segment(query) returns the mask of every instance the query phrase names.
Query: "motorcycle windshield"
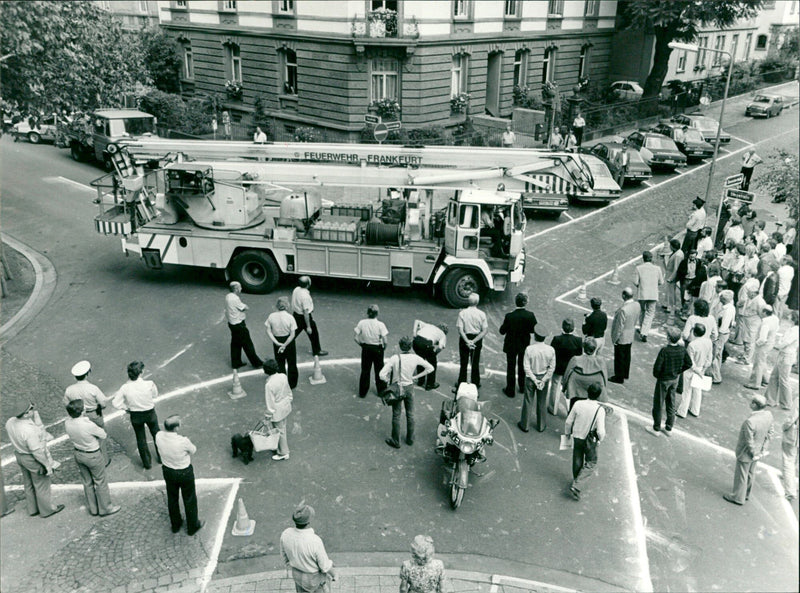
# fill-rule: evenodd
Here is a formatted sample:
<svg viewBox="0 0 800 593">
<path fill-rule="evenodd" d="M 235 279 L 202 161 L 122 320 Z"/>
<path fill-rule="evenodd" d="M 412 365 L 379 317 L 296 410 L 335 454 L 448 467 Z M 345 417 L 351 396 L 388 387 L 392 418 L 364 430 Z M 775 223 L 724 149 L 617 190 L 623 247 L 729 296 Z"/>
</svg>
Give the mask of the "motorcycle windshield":
<svg viewBox="0 0 800 593">
<path fill-rule="evenodd" d="M 477 411 L 463 411 L 461 414 L 460 431 L 464 436 L 471 437 L 476 437 L 480 435 L 483 422 L 483 417 L 481 413 Z"/>
</svg>

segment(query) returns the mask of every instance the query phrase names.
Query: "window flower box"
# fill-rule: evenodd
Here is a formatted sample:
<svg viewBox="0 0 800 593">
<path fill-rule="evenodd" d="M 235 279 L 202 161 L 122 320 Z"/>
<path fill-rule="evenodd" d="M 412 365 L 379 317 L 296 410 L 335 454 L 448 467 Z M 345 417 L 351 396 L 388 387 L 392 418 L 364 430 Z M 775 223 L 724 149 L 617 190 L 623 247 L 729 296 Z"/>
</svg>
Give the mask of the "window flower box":
<svg viewBox="0 0 800 593">
<path fill-rule="evenodd" d="M 469 103 L 470 95 L 466 93 L 460 93 L 452 97 L 450 101 L 451 113 L 457 114 L 462 113 L 466 110 L 468 103 Z"/>
<path fill-rule="evenodd" d="M 229 99 L 234 100 L 241 100 L 243 97 L 243 88 L 241 82 L 236 80 L 230 80 L 225 82 L 225 87 L 226 93 Z"/>
<path fill-rule="evenodd" d="M 370 106 L 370 111 L 374 111 L 376 113 L 383 119 L 391 120 L 393 119 L 397 119 L 401 110 L 400 104 L 396 99 L 385 98 L 374 102 Z"/>
<path fill-rule="evenodd" d="M 368 12 L 367 16 L 369 36 L 374 38 L 389 37 L 397 37 L 398 30 L 397 15 L 396 11 L 384 8 Z"/>
</svg>

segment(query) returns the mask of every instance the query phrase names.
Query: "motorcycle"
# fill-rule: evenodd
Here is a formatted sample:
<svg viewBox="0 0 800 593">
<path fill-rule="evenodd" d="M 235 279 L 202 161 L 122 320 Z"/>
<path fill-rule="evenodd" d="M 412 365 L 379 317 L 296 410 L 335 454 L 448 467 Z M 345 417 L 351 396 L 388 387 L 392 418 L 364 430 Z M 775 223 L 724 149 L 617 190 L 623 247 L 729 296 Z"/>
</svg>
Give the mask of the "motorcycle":
<svg viewBox="0 0 800 593">
<path fill-rule="evenodd" d="M 478 391 L 475 385 L 461 382 L 453 400 L 443 402 L 440 414 L 440 422 L 437 432 L 436 451 L 451 468 L 449 482 L 451 507 L 456 510 L 461 504 L 468 483 L 470 470 L 476 463 L 487 461 L 484 452 L 485 445 L 492 445 L 494 440 L 492 433 L 499 420 L 485 418 L 482 409 L 487 404 L 478 402 Z"/>
</svg>

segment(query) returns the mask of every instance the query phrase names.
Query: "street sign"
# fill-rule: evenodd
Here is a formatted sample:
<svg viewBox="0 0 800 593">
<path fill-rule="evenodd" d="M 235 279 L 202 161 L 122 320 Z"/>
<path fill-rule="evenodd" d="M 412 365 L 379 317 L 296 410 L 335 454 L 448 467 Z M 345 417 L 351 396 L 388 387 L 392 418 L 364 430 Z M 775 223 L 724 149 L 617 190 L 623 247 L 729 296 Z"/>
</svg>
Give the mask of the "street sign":
<svg viewBox="0 0 800 593">
<path fill-rule="evenodd" d="M 740 173 L 730 176 L 725 179 L 724 186 L 726 188 L 737 188 L 741 187 L 741 185 L 744 179 L 744 175 Z"/>
<path fill-rule="evenodd" d="M 752 203 L 754 200 L 754 195 L 753 193 L 737 189 L 727 188 L 725 191 L 725 198 L 738 200 L 742 202 L 748 203 Z"/>
<path fill-rule="evenodd" d="M 385 123 L 387 130 L 392 131 L 400 130 L 401 126 L 401 122 L 400 120 L 396 120 L 394 121 L 385 122 Z"/>
<path fill-rule="evenodd" d="M 387 125 L 383 123 L 378 123 L 374 129 L 374 139 L 380 143 L 382 143 L 388 136 L 389 131 Z"/>
<path fill-rule="evenodd" d="M 377 115 L 371 114 L 365 114 L 364 121 L 365 119 L 365 123 L 371 124 L 375 125 L 381 123 L 381 117 Z"/>
</svg>

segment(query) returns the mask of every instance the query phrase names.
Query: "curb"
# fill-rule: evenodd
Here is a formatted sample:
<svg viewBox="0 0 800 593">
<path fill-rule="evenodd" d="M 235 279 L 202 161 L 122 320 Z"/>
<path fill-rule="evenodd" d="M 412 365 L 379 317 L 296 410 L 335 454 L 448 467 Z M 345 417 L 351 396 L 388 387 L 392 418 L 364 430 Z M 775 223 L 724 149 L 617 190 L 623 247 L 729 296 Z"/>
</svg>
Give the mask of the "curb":
<svg viewBox="0 0 800 593">
<path fill-rule="evenodd" d="M 14 337 L 38 315 L 47 303 L 54 292 L 57 280 L 57 273 L 52 263 L 42 254 L 34 250 L 23 243 L 6 234 L 1 234 L 0 239 L 13 249 L 18 252 L 30 262 L 34 270 L 35 282 L 31 295 L 21 309 L 9 320 L 0 327 L 0 345 Z"/>
</svg>

